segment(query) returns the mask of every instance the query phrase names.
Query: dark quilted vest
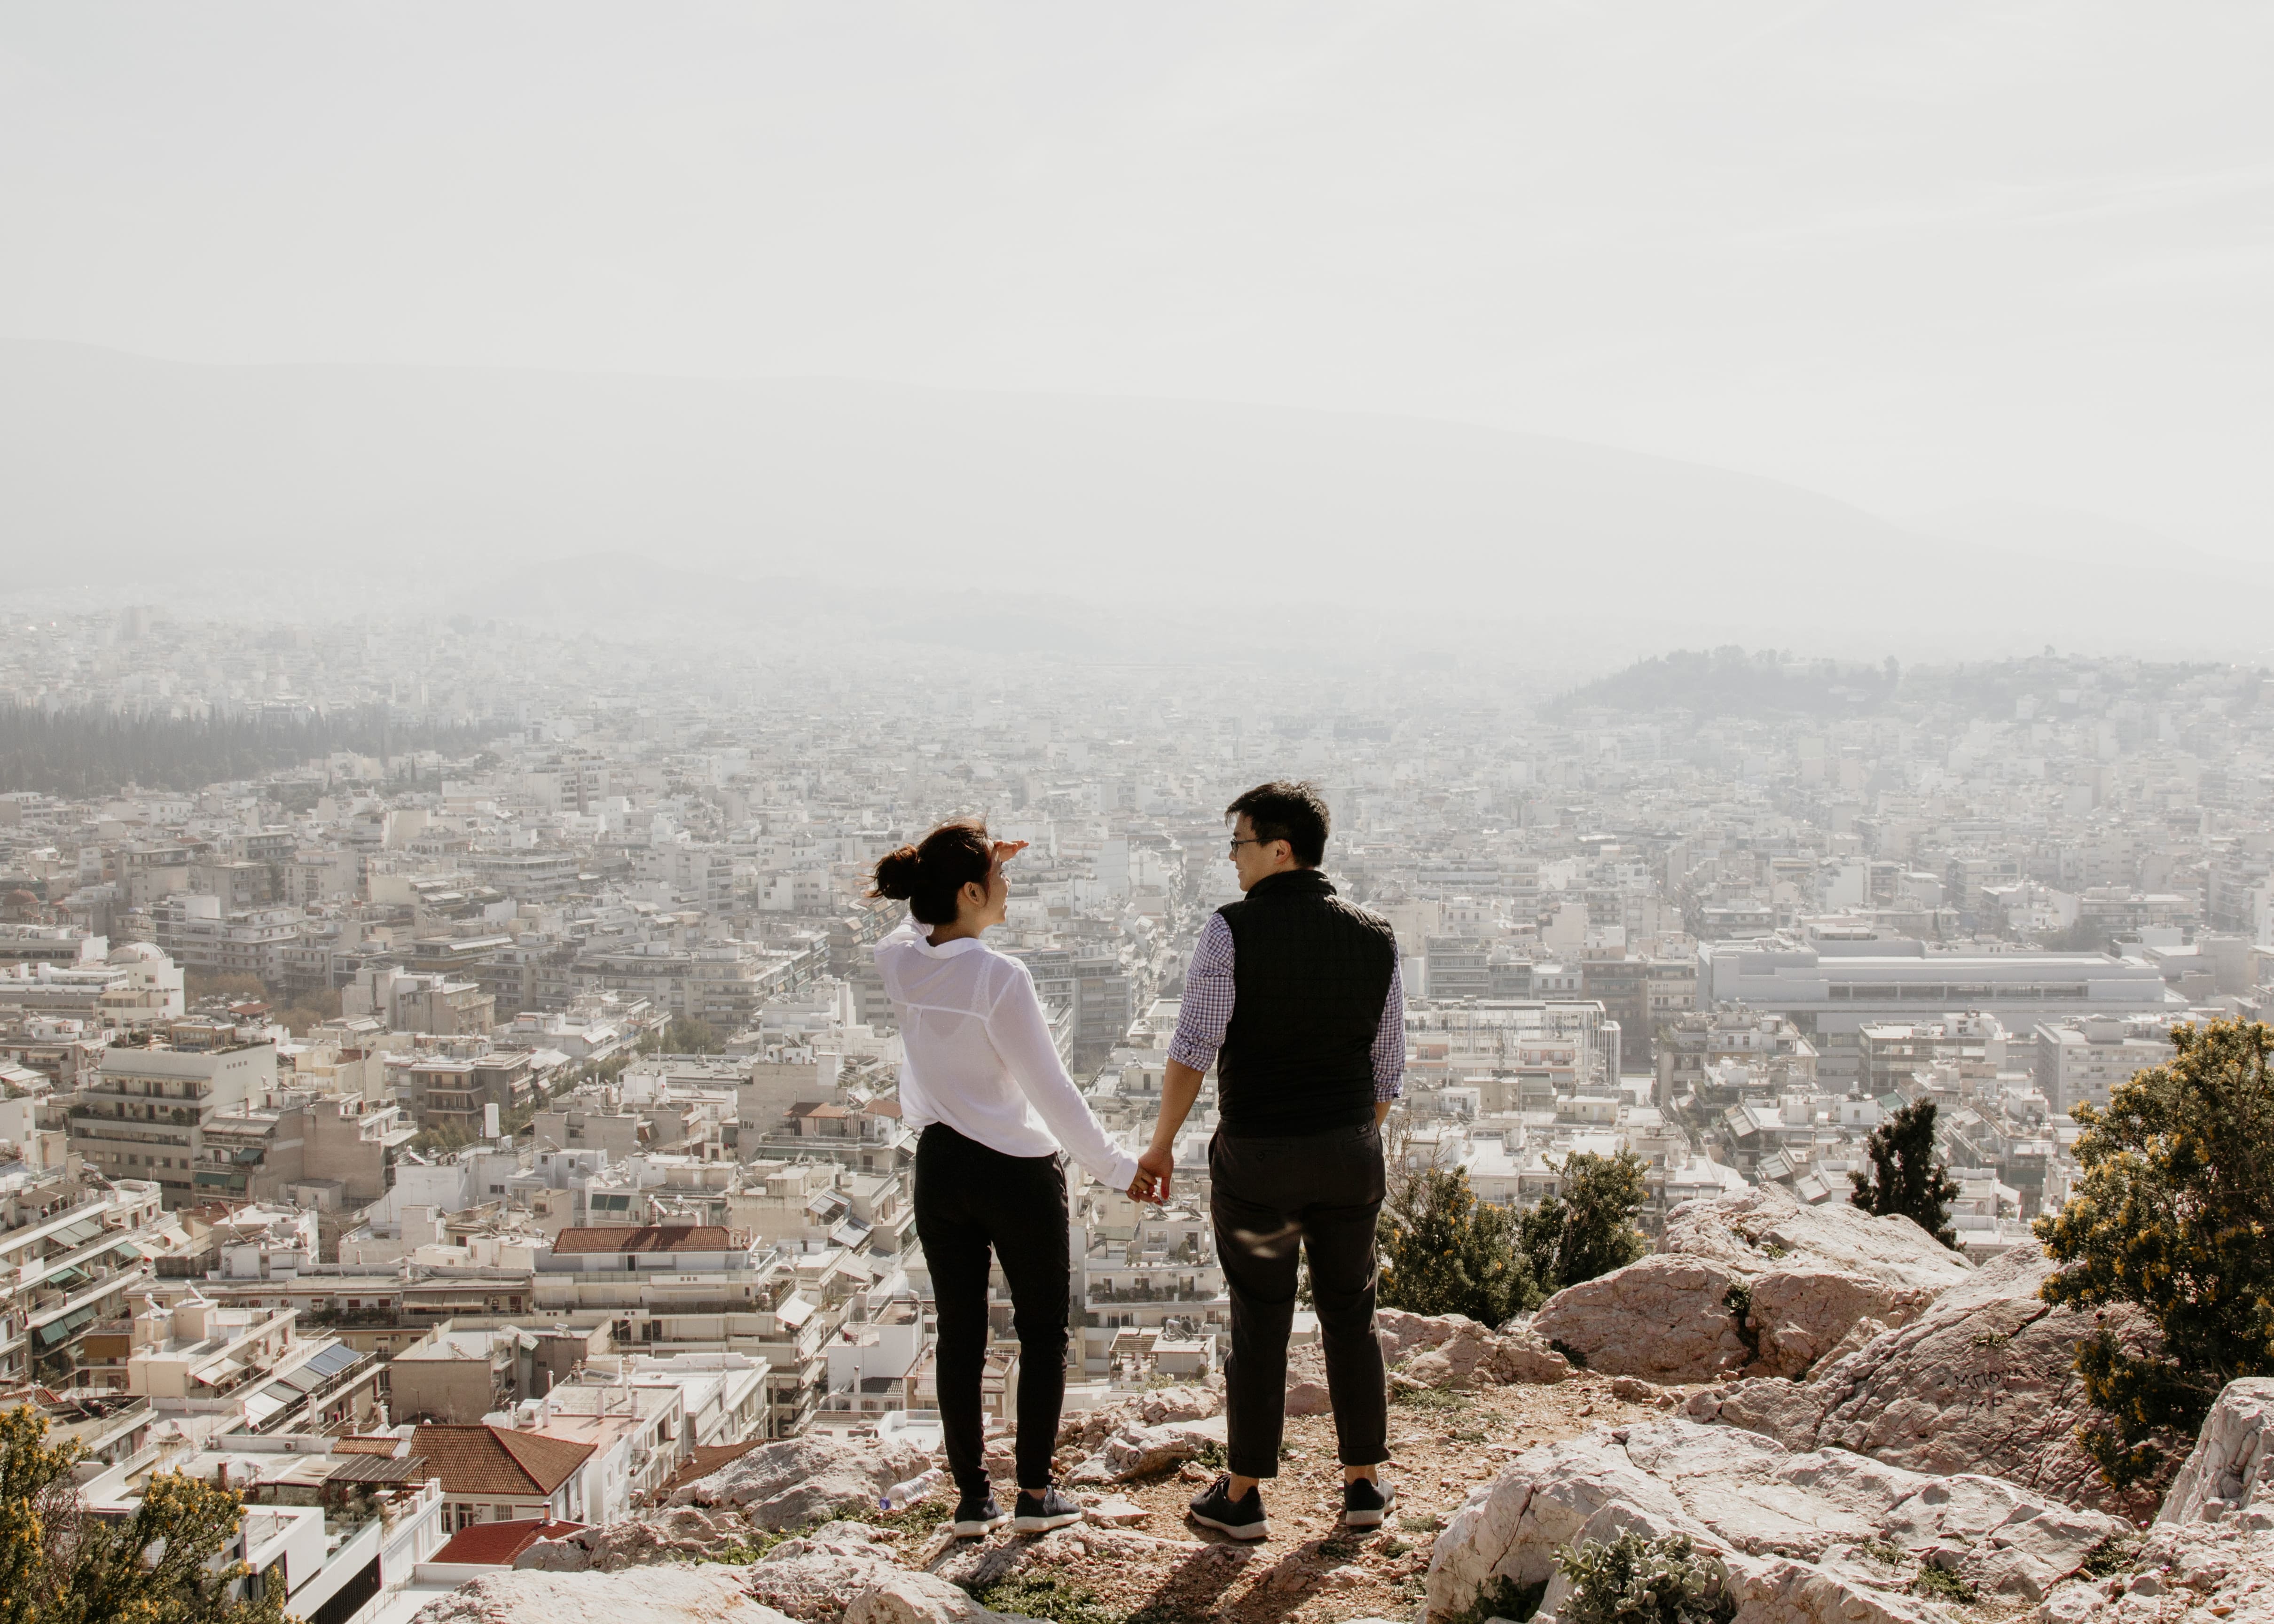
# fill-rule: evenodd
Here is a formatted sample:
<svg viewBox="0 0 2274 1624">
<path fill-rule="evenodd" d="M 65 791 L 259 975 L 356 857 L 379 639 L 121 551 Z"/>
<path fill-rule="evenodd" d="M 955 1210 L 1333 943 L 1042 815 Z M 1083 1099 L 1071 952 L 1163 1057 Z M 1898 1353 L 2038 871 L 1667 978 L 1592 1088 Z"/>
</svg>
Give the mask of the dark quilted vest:
<svg viewBox="0 0 2274 1624">
<path fill-rule="evenodd" d="M 1234 942 L 1234 1011 L 1216 1064 L 1223 1130 L 1236 1136 L 1293 1138 L 1362 1124 L 1374 1114 L 1374 1085 L 1370 1055 L 1397 960 L 1394 935 L 1386 920 L 1338 898 L 1330 883 L 1314 870 L 1293 870 L 1266 876 L 1239 900 L 1220 908 Z"/>
</svg>

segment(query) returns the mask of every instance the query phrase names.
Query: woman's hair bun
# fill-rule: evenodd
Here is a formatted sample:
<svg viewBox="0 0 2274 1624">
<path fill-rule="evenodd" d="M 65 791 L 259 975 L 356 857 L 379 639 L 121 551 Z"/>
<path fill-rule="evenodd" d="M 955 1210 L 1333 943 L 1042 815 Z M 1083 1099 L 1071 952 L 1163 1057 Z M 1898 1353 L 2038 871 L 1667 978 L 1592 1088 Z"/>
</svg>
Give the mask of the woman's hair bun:
<svg viewBox="0 0 2274 1624">
<path fill-rule="evenodd" d="M 967 883 L 988 884 L 992 868 L 992 845 L 983 823 L 974 820 L 952 822 L 936 828 L 918 845 L 904 845 L 879 860 L 874 868 L 871 896 L 908 901 L 911 913 L 919 922 L 936 926 L 954 923 L 959 913 L 958 895 Z"/>
<path fill-rule="evenodd" d="M 878 860 L 874 871 L 873 895 L 889 899 L 906 900 L 914 896 L 920 875 L 921 862 L 917 848 L 912 845 L 904 845 Z"/>
</svg>

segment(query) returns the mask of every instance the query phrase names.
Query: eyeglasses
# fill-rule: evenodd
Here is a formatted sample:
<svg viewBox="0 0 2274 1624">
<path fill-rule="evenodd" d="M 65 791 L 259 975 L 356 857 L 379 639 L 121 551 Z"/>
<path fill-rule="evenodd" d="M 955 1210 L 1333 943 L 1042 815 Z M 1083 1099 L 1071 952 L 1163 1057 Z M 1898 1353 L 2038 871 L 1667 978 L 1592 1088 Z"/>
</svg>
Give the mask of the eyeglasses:
<svg viewBox="0 0 2274 1624">
<path fill-rule="evenodd" d="M 1236 860 L 1238 849 L 1243 845 L 1254 844 L 1261 845 L 1276 843 L 1276 839 L 1283 838 L 1233 838 L 1229 842 L 1229 855 Z"/>
</svg>

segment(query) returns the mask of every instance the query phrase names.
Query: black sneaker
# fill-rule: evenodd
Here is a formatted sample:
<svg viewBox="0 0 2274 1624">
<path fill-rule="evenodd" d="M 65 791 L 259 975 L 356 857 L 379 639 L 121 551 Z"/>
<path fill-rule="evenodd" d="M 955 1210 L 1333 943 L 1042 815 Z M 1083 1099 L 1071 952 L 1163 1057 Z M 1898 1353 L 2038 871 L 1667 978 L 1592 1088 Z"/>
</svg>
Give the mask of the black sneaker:
<svg viewBox="0 0 2274 1624">
<path fill-rule="evenodd" d="M 1017 1496 L 1013 1527 L 1016 1533 L 1038 1533 L 1069 1525 L 1081 1521 L 1086 1514 L 1081 1507 L 1067 1500 L 1052 1486 L 1037 1495 L 1021 1490 Z"/>
<path fill-rule="evenodd" d="M 1360 1478 L 1344 1484 L 1342 1522 L 1352 1527 L 1379 1527 L 1395 1500 L 1395 1487 Z"/>
<path fill-rule="evenodd" d="M 983 1536 L 1000 1527 L 1007 1519 L 990 1490 L 965 1492 L 960 1497 L 952 1528 L 956 1538 L 974 1538 Z"/>
<path fill-rule="evenodd" d="M 1254 1540 L 1267 1538 L 1269 1531 L 1258 1486 L 1239 1500 L 1230 1498 L 1230 1474 L 1220 1474 L 1208 1491 L 1189 1502 L 1189 1515 L 1194 1522 L 1237 1539 Z"/>
</svg>

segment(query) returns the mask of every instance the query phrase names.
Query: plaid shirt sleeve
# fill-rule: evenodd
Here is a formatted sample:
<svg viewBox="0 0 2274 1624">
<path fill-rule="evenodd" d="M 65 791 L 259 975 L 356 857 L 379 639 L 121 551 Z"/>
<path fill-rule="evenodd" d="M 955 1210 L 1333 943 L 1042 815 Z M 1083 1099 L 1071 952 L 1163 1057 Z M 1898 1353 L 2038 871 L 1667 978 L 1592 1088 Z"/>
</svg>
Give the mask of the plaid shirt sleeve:
<svg viewBox="0 0 2274 1624">
<path fill-rule="evenodd" d="M 1171 1059 L 1205 1073 L 1216 1060 L 1234 1010 L 1234 944 L 1229 927 L 1221 914 L 1211 914 L 1201 932 L 1186 971 L 1178 1026 L 1168 1051 Z M 1402 1070 L 1403 1038 L 1402 1012 L 1400 1018 L 1400 1064 Z"/>
<path fill-rule="evenodd" d="M 1392 975 L 1376 1034 L 1370 1050 L 1377 1104 L 1400 1098 L 1406 1056 L 1402 964 L 1394 959 Z"/>
</svg>

